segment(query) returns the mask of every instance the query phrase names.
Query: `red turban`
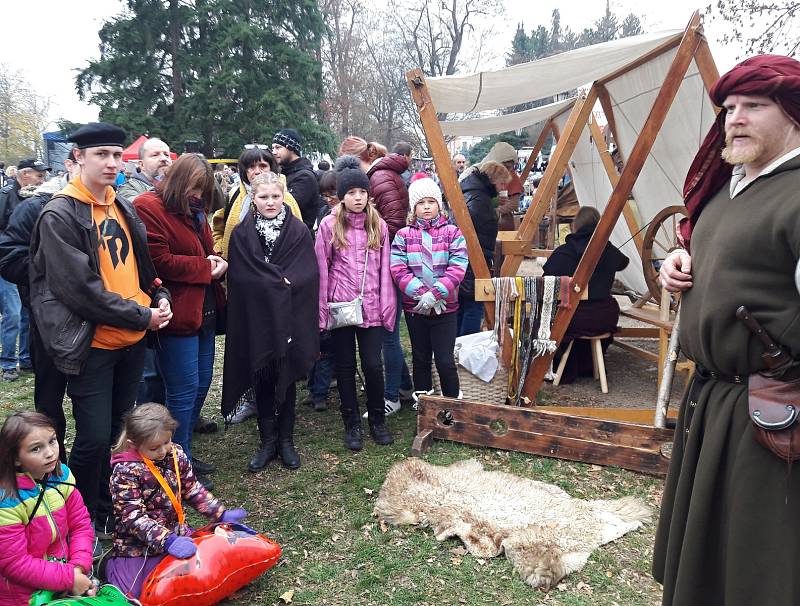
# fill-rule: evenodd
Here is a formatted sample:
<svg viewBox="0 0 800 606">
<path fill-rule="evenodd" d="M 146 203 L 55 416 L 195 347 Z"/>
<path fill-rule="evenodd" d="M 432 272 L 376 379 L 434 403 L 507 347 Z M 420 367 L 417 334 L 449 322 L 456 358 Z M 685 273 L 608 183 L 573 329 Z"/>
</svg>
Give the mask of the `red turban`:
<svg viewBox="0 0 800 606">
<path fill-rule="evenodd" d="M 734 94 L 767 96 L 773 98 L 793 121 L 800 125 L 800 62 L 790 57 L 774 55 L 759 55 L 742 62 L 721 77 L 709 91 L 710 98 L 717 106 L 721 106 L 727 97 Z M 720 158 L 725 141 L 725 112 L 724 108 L 719 114 L 699 150 L 688 172 L 684 186 L 684 200 L 690 217 L 681 222 L 681 234 L 688 247 L 692 229 L 706 203 L 726 184 L 730 182 L 733 167 Z"/>
</svg>

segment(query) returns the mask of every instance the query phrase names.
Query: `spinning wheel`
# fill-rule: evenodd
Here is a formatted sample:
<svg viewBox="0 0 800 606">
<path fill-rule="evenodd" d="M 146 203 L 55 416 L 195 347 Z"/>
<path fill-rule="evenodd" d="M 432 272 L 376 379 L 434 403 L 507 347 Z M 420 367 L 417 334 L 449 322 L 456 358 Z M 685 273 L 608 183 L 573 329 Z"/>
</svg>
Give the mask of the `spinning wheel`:
<svg viewBox="0 0 800 606">
<path fill-rule="evenodd" d="M 676 228 L 682 218 L 688 216 L 684 205 L 675 205 L 663 209 L 651 221 L 644 235 L 642 247 L 642 260 L 644 277 L 651 297 L 658 303 L 661 299 L 661 287 L 658 277 L 661 265 L 668 254 L 680 246 L 677 239 Z"/>
</svg>

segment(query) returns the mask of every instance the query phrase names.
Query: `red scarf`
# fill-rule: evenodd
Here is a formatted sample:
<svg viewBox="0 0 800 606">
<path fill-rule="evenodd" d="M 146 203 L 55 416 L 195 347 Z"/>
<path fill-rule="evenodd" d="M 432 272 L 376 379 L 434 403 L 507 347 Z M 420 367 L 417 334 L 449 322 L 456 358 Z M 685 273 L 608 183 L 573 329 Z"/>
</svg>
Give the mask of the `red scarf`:
<svg viewBox="0 0 800 606">
<path fill-rule="evenodd" d="M 774 55 L 760 55 L 743 61 L 721 77 L 709 91 L 710 98 L 717 106 L 721 106 L 730 94 L 770 96 L 778 103 L 789 118 L 800 126 L 800 62 L 790 57 Z M 688 172 L 684 186 L 684 200 L 690 217 L 681 222 L 680 229 L 685 245 L 689 246 L 692 229 L 707 202 L 730 181 L 733 167 L 721 159 L 721 152 L 725 143 L 725 120 L 726 112 L 723 108 L 702 144 Z"/>
</svg>

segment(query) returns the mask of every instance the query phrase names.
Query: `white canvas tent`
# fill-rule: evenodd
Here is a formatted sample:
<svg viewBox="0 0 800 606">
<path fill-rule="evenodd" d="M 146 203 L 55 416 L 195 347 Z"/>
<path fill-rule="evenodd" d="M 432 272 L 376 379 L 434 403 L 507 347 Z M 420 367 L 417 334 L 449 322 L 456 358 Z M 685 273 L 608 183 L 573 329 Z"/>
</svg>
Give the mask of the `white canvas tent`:
<svg viewBox="0 0 800 606">
<path fill-rule="evenodd" d="M 494 109 L 539 99 L 572 88 L 589 86 L 593 80 L 605 77 L 663 45 L 679 42 L 683 34 L 681 30 L 638 36 L 584 48 L 498 71 L 459 77 L 452 76 L 428 79 L 428 88 L 438 111 L 445 107 L 453 111 L 466 111 L 470 103 L 482 108 L 495 105 Z M 610 240 L 632 260 L 629 267 L 618 275 L 625 287 L 643 295 L 649 291 L 642 272 L 642 259 L 632 234 L 646 225 L 664 208 L 682 203 L 683 180 L 693 157 L 715 117 L 696 62 L 693 58 L 660 131 L 634 185 L 632 195 L 636 202 L 638 226 L 632 231 L 628 223 L 621 221 L 614 226 Z M 675 47 L 627 71 L 606 83 L 614 127 L 614 136 L 623 158 L 631 151 L 677 51 Z M 447 135 L 489 135 L 532 126 L 553 119 L 559 133 L 565 129 L 575 97 L 525 111 L 476 119 L 440 121 L 442 132 Z M 572 175 L 580 205 L 596 206 L 602 213 L 613 189 L 587 123 L 577 141 L 568 164 Z M 602 121 L 609 121 L 598 104 L 594 109 L 594 115 Z M 530 81 L 531 87 L 519 85 Z"/>
</svg>

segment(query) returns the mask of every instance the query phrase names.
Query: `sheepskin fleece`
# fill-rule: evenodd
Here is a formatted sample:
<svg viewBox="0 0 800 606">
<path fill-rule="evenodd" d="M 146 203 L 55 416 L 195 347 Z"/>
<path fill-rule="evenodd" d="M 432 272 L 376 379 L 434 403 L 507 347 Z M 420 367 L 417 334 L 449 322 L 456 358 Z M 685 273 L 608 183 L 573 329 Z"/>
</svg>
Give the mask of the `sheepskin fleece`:
<svg viewBox="0 0 800 606">
<path fill-rule="evenodd" d="M 583 567 L 594 549 L 640 527 L 651 519 L 651 511 L 640 499 L 629 497 L 613 500 L 583 500 L 573 498 L 557 486 L 496 471 L 485 471 L 478 461 L 471 459 L 444 466 L 436 466 L 412 457 L 392 466 L 380 491 L 374 510 L 378 517 L 393 525 L 414 524 L 432 528 L 439 541 L 456 536 L 462 540 L 470 553 L 478 558 L 494 557 L 503 552 L 526 583 L 548 591 L 566 575 Z"/>
</svg>

